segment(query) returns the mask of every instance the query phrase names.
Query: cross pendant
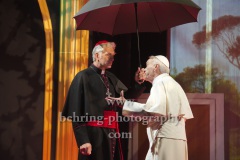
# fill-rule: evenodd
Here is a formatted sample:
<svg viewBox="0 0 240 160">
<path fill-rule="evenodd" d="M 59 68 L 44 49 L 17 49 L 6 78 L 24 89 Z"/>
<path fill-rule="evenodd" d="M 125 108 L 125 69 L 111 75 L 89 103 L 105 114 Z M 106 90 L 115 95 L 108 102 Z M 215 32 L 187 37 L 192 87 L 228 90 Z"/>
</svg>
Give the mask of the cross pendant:
<svg viewBox="0 0 240 160">
<path fill-rule="evenodd" d="M 109 97 L 112 95 L 109 91 L 109 89 L 107 89 L 106 95 Z"/>
</svg>

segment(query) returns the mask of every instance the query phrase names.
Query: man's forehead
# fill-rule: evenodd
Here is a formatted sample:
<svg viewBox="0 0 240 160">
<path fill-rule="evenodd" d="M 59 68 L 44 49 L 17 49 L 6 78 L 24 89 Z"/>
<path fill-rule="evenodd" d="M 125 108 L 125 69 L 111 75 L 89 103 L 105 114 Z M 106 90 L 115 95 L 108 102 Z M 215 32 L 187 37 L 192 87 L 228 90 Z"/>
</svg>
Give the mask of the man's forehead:
<svg viewBox="0 0 240 160">
<path fill-rule="evenodd" d="M 152 59 L 148 59 L 146 63 L 147 65 L 151 64 L 153 60 Z"/>
<path fill-rule="evenodd" d="M 110 44 L 106 45 L 103 46 L 104 52 L 109 52 L 107 53 L 115 54 L 115 47 L 117 47 L 113 44 L 109 43 Z"/>
</svg>

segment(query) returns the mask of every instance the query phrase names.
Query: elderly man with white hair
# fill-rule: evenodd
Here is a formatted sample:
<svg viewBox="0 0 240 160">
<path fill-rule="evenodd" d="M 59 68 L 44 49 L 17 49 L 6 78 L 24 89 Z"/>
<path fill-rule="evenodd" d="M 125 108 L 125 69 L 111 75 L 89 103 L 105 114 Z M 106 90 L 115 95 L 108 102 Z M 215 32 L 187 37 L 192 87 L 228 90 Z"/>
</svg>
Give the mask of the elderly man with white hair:
<svg viewBox="0 0 240 160">
<path fill-rule="evenodd" d="M 112 73 L 106 70 L 111 68 L 114 60 L 116 44 L 113 42 L 109 42 L 105 40 L 98 42 L 93 49 L 92 54 L 93 63 L 88 68 L 77 73 L 73 80 L 69 89 L 61 116 L 65 117 L 72 120 L 73 129 L 76 141 L 79 148 L 79 160 L 123 160 L 123 152 L 122 154 L 120 139 L 112 136 L 119 132 L 118 122 L 114 121 L 109 122 L 113 116 L 117 120 L 117 104 L 108 104 L 105 98 L 109 96 L 116 97 L 114 96 L 119 96 L 122 90 L 126 91 L 127 87 Z M 138 88 L 140 93 L 142 91 Z"/>
<path fill-rule="evenodd" d="M 146 63 L 146 68 L 141 70 L 139 73 L 140 78 L 145 81 L 149 81 L 152 85 L 149 96 L 147 100 L 146 104 L 139 103 L 126 100 L 123 96 L 119 98 L 124 99 L 123 115 L 128 116 L 142 116 L 145 120 L 148 116 L 148 122 L 147 133 L 150 144 L 148 152 L 146 156 L 146 160 L 187 160 L 188 156 L 187 141 L 185 127 L 185 120 L 193 118 L 193 115 L 187 98 L 182 88 L 169 74 L 169 62 L 167 58 L 161 55 L 149 57 Z"/>
</svg>

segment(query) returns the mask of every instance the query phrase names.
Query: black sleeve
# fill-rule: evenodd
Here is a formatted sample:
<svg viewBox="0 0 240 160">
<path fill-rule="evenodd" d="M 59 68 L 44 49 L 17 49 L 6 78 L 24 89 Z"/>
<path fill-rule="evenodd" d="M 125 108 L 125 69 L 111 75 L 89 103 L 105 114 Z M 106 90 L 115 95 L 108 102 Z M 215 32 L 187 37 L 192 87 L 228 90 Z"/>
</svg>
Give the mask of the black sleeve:
<svg viewBox="0 0 240 160">
<path fill-rule="evenodd" d="M 139 85 L 141 84 L 135 83 L 133 87 L 129 88 L 127 92 L 125 94 L 125 98 L 128 99 L 136 99 L 143 93 L 146 88 L 147 87 L 143 84 Z"/>
<path fill-rule="evenodd" d="M 123 89 L 125 98 L 130 99 L 136 99 L 144 92 L 145 88 L 146 88 L 144 84 L 141 84 L 141 85 L 135 82 L 133 86 L 134 87 L 127 88 L 115 75 L 110 72 L 106 72 L 108 73 L 108 76 L 112 82 L 115 87 L 116 92 L 120 95 L 120 93 Z"/>
<path fill-rule="evenodd" d="M 62 116 L 68 117 L 71 119 L 75 116 L 82 116 L 84 113 L 84 85 L 83 78 L 81 74 L 77 74 L 74 78 L 69 88 L 67 96 L 65 102 L 62 112 Z"/>
<path fill-rule="evenodd" d="M 90 143 L 87 131 L 87 126 L 84 124 L 86 123 L 72 122 L 73 129 L 75 137 L 78 147 L 78 148 L 82 145 L 86 143 Z"/>
<path fill-rule="evenodd" d="M 68 118 L 72 119 L 72 125 L 75 137 L 78 147 L 85 143 L 89 143 L 89 139 L 88 135 L 87 128 L 84 122 L 78 122 L 73 119 L 76 117 L 80 117 L 84 115 L 85 111 L 85 107 L 84 102 L 85 98 L 84 91 L 84 83 L 83 78 L 84 80 L 83 74 L 79 72 L 74 78 L 70 86 L 67 97 L 66 98 L 64 107 L 62 112 L 62 116 L 68 117 Z"/>
</svg>

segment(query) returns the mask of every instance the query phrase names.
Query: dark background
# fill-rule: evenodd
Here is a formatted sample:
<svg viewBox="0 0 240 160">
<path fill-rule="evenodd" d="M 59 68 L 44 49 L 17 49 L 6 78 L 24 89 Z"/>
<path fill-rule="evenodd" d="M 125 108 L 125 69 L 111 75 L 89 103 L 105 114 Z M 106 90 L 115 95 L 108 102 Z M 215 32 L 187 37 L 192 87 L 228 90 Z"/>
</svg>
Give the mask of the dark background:
<svg viewBox="0 0 240 160">
<path fill-rule="evenodd" d="M 42 17 L 38 2 L 39 1 L 27 0 L 0 0 L 0 67 L 0 129 L 0 154 L 1 160 L 42 160 L 43 136 L 43 123 L 44 101 L 44 89 L 45 63 L 46 43 Z M 59 31 L 59 1 L 47 0 L 52 21 L 54 41 L 54 53 L 58 53 Z M 54 76 L 54 81 L 57 82 L 57 70 L 58 54 L 54 54 L 55 63 Z M 57 94 L 54 94 L 54 107 L 56 110 L 56 98 Z M 57 91 L 56 86 L 54 91 Z"/>
<path fill-rule="evenodd" d="M 116 49 L 116 53 L 113 65 L 110 71 L 114 73 L 127 87 L 131 87 L 135 84 L 134 77 L 135 73 L 140 65 L 139 62 L 139 58 L 137 40 L 137 33 L 119 35 L 115 36 L 111 36 L 106 34 L 95 32 L 90 33 L 90 40 L 89 51 L 92 51 L 92 49 L 97 42 L 104 39 L 106 40 L 115 42 L 117 46 Z M 167 31 L 164 31 L 160 33 L 139 33 L 140 44 L 140 48 L 141 66 L 146 68 L 146 62 L 149 56 L 154 55 L 163 55 L 167 56 Z M 145 84 L 147 88 L 146 88 L 145 92 L 149 92 L 151 86 L 147 81 Z M 93 63 L 92 62 L 92 57 L 90 52 L 89 55 L 89 64 Z"/>
</svg>

